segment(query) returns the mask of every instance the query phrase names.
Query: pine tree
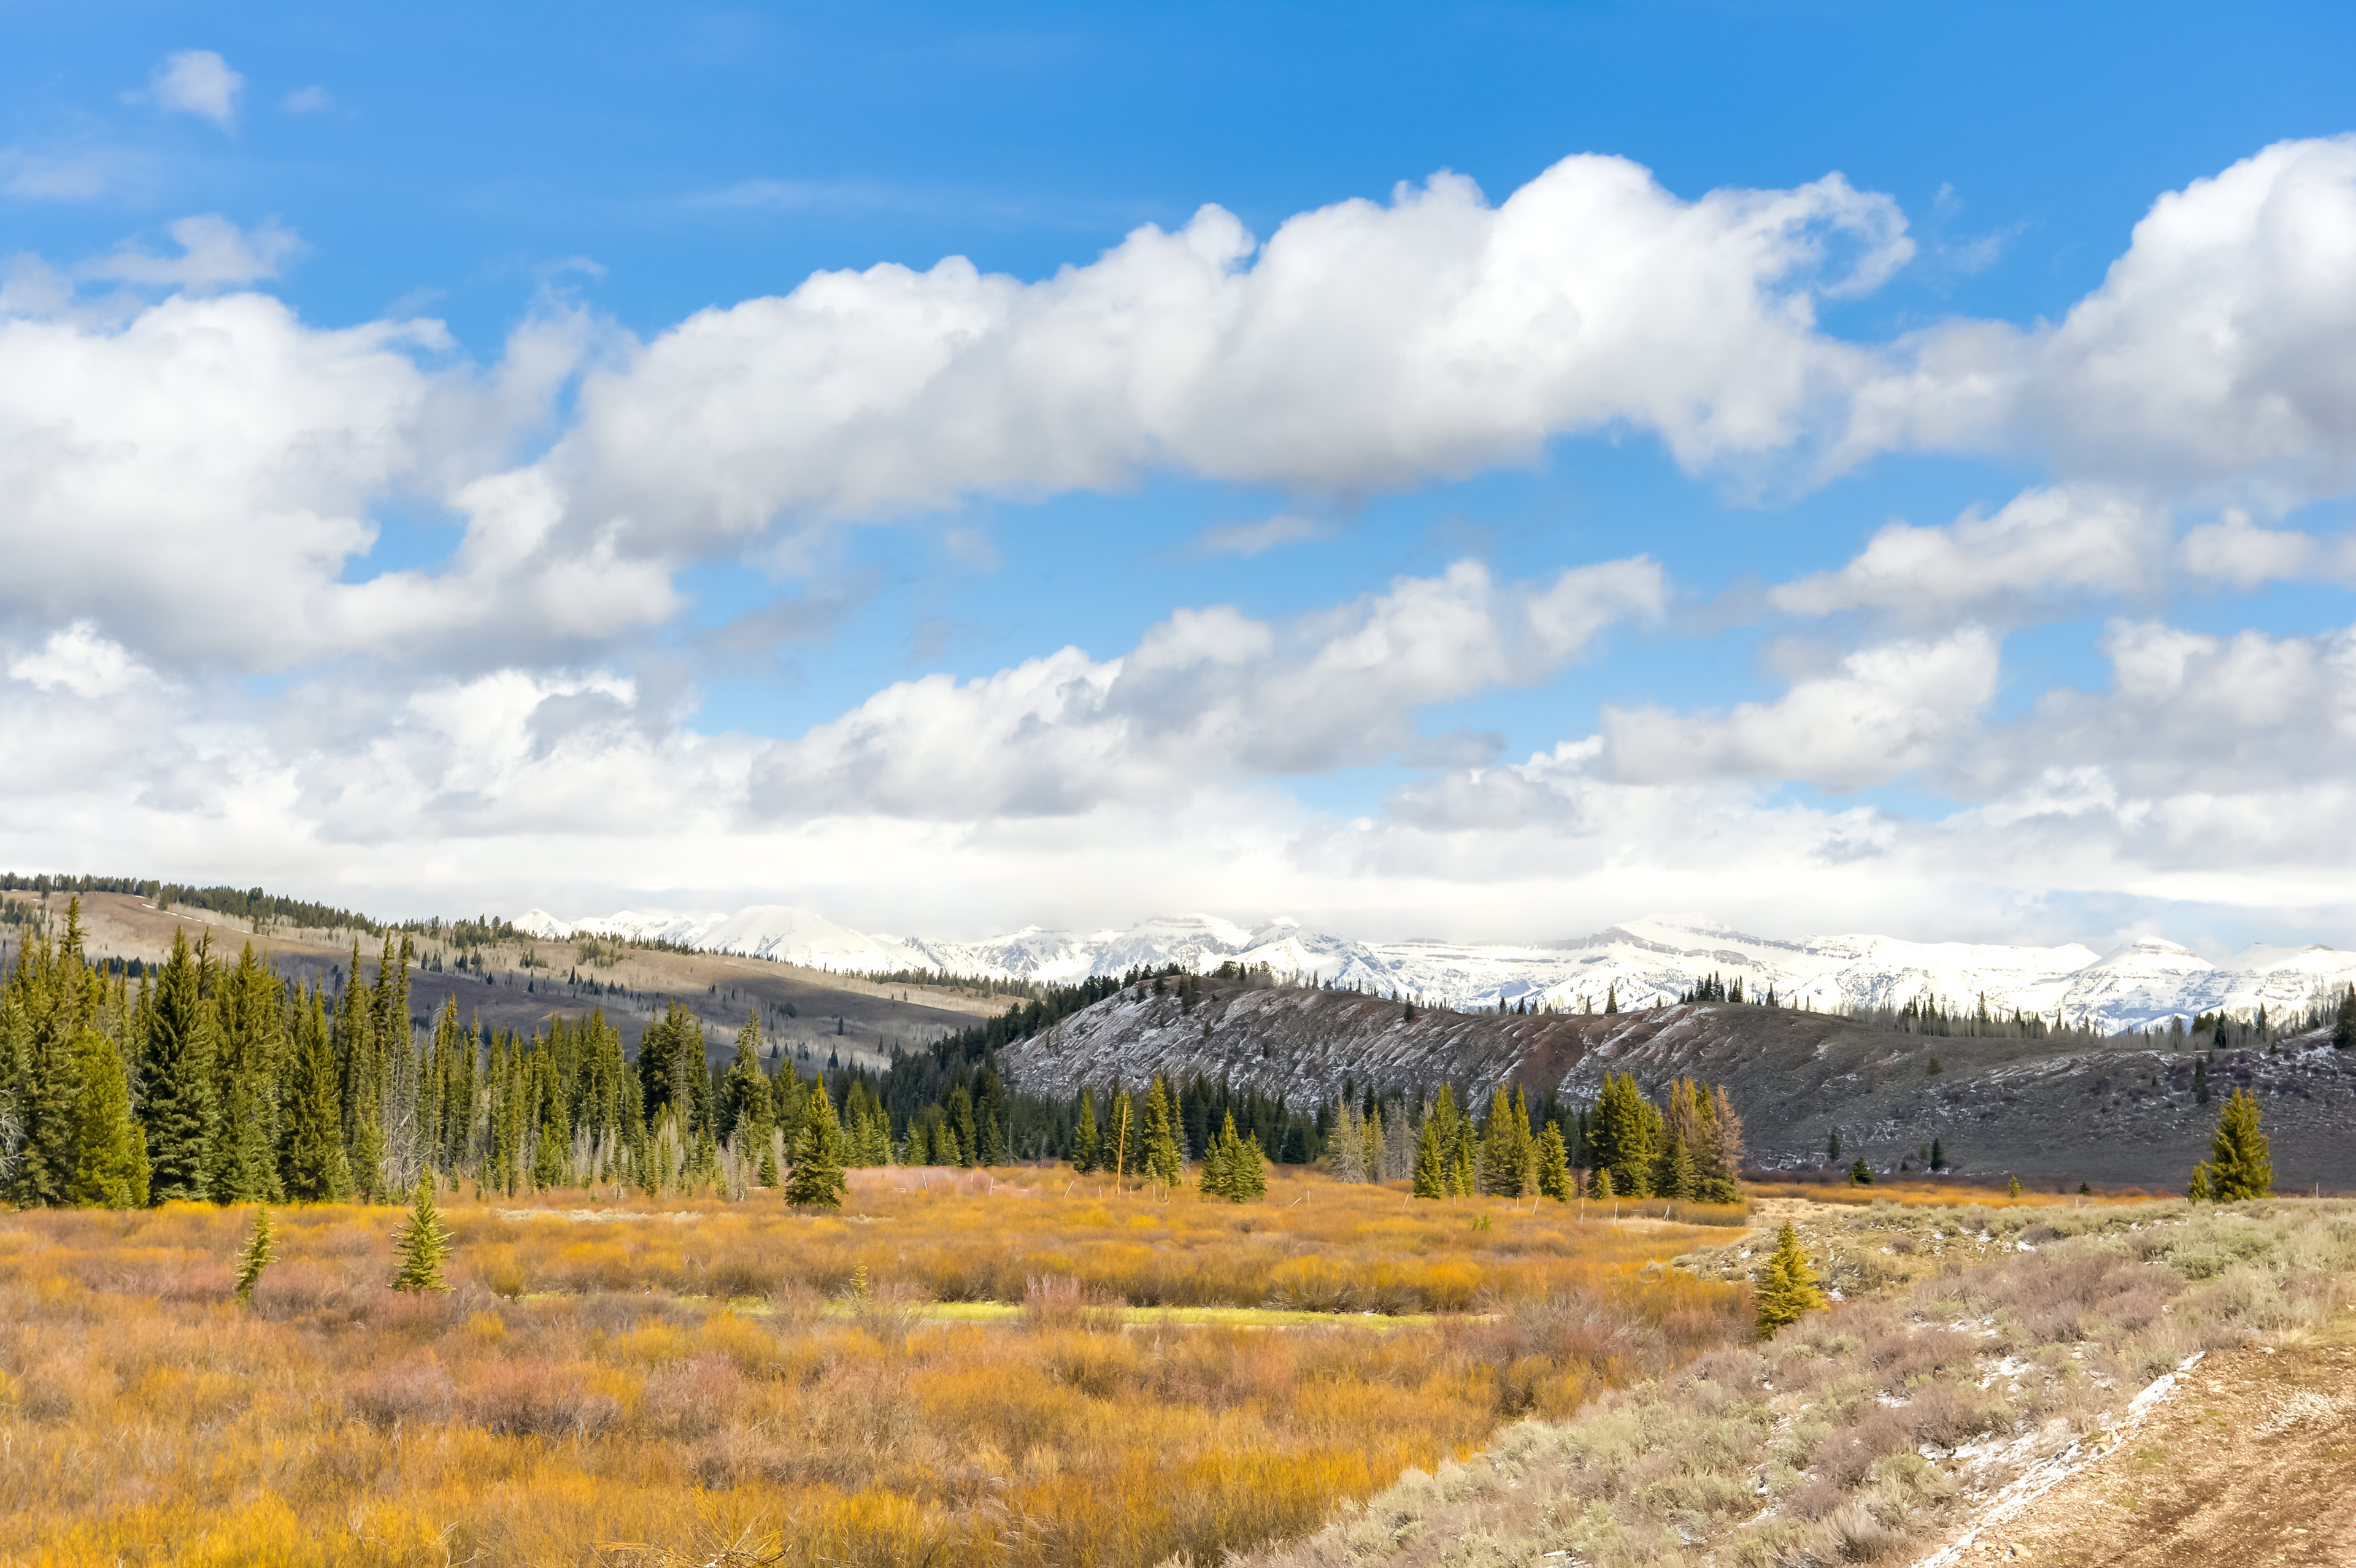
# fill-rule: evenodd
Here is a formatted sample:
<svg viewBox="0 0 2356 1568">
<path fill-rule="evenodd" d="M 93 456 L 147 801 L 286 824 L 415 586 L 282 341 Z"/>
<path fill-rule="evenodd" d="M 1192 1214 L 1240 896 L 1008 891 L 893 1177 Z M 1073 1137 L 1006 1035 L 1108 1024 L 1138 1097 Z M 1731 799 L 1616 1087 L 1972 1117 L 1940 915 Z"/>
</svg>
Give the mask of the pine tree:
<svg viewBox="0 0 2356 1568">
<path fill-rule="evenodd" d="M 144 1131 L 131 1115 L 126 1070 L 112 1040 L 99 1030 L 85 1026 L 78 1039 L 82 1089 L 79 1108 L 79 1156 L 70 1189 L 72 1202 L 117 1210 L 145 1206 L 149 1200 L 151 1177 Z"/>
<path fill-rule="evenodd" d="M 2020 1184 L 2017 1177 L 2008 1179 L 2008 1196 L 2013 1198 L 2019 1198 L 2022 1191 Z"/>
<path fill-rule="evenodd" d="M 1549 1121 L 1538 1143 L 1538 1191 L 1559 1201 L 1567 1201 L 1569 1196 L 1571 1179 L 1566 1147 L 1558 1125 Z"/>
<path fill-rule="evenodd" d="M 1231 1174 L 1233 1120 L 1231 1114 L 1226 1117 L 1226 1136 L 1214 1136 L 1205 1154 L 1198 1175 L 1198 1192 L 1205 1198 L 1233 1199 Z"/>
<path fill-rule="evenodd" d="M 293 1064 L 284 1124 L 286 1146 L 282 1163 L 283 1189 L 294 1201 L 332 1201 L 349 1197 L 350 1184 L 342 1136 L 337 1067 L 327 1031 L 322 995 L 314 987 L 297 1001 Z"/>
<path fill-rule="evenodd" d="M 1646 1197 L 1657 1150 L 1658 1115 L 1644 1099 L 1632 1073 L 1607 1073 L 1595 1103 L 1589 1137 L 1591 1161 L 1597 1168 L 1612 1170 L 1614 1192 L 1626 1197 Z"/>
<path fill-rule="evenodd" d="M 1157 1075 L 1151 1084 L 1145 1109 L 1141 1152 L 1143 1173 L 1149 1179 L 1163 1187 L 1175 1188 L 1182 1178 L 1182 1161 L 1177 1140 L 1175 1119 L 1164 1079 Z"/>
<path fill-rule="evenodd" d="M 279 1179 L 274 1155 L 282 1013 L 278 983 L 261 964 L 250 941 L 234 966 L 220 974 L 215 993 L 215 1104 L 220 1109 L 206 1162 L 206 1186 L 213 1200 L 220 1204 L 262 1202 L 279 1197 Z"/>
<path fill-rule="evenodd" d="M 80 960 L 79 898 L 69 902 L 66 938 L 61 944 L 41 937 L 23 943 L 0 998 L 0 1112 L 13 1112 L 16 1121 L 15 1158 L 5 1193 L 8 1200 L 25 1207 L 67 1204 L 79 1158 L 80 1111 L 83 1092 L 79 1026 L 91 978 Z M 145 1012 L 146 982 L 143 979 L 141 1018 Z"/>
<path fill-rule="evenodd" d="M 1450 1173 L 1451 1196 L 1472 1197 L 1476 1189 L 1477 1137 L 1472 1117 L 1467 1115 L 1459 1118 L 1456 1126 L 1456 1142 Z"/>
<path fill-rule="evenodd" d="M 1941 1140 L 1935 1136 L 1931 1145 L 1930 1168 L 1933 1172 L 1943 1170 L 1947 1167 Z"/>
<path fill-rule="evenodd" d="M 142 1065 L 139 1115 L 146 1136 L 152 1201 L 194 1200 L 205 1197 L 205 1157 L 214 1125 L 212 1011 L 204 996 L 204 976 L 182 931 L 176 931 L 173 950 L 160 975 Z"/>
<path fill-rule="evenodd" d="M 1841 1147 L 1837 1129 L 1834 1128 L 1829 1134 L 1826 1150 L 1826 1161 L 1827 1165 L 1839 1163 L 1841 1156 Z"/>
<path fill-rule="evenodd" d="M 1611 1169 L 1607 1167 L 1595 1168 L 1590 1182 L 1591 1196 L 1598 1201 L 1610 1200 L 1618 1196 Z"/>
<path fill-rule="evenodd" d="M 570 1175 L 572 1138 L 552 1050 L 544 1050 L 535 1053 L 535 1072 L 540 1107 L 538 1136 L 533 1171 L 534 1186 L 542 1191 L 568 1184 Z"/>
<path fill-rule="evenodd" d="M 840 1208 L 848 1187 L 841 1163 L 839 1124 L 822 1083 L 807 1095 L 803 1121 L 790 1157 L 790 1170 L 785 1192 L 786 1201 L 798 1207 Z"/>
<path fill-rule="evenodd" d="M 978 1134 L 977 1164 L 986 1168 L 994 1168 L 1006 1163 L 1008 1157 L 1004 1104 L 995 1070 L 986 1066 L 979 1075 L 975 1101 L 975 1123 Z"/>
<path fill-rule="evenodd" d="M 1662 1158 L 1660 1178 L 1655 1186 L 1655 1195 L 1674 1200 L 1689 1200 L 1694 1198 L 1697 1179 L 1691 1151 L 1683 1136 L 1673 1131 L 1668 1147 Z"/>
<path fill-rule="evenodd" d="M 1206 1153 L 1197 1189 L 1206 1197 L 1222 1198 L 1237 1203 L 1266 1195 L 1267 1184 L 1262 1152 L 1256 1139 L 1238 1136 L 1232 1115 L 1226 1115 L 1224 1129 Z"/>
<path fill-rule="evenodd" d="M 1074 1136 L 1072 1163 L 1076 1173 L 1085 1175 L 1097 1170 L 1099 1155 L 1099 1139 L 1091 1092 L 1083 1089 L 1080 1093 L 1076 1125 Z"/>
<path fill-rule="evenodd" d="M 2194 1202 L 2211 1201 L 2214 1196 L 2208 1162 L 2196 1163 L 2187 1191 L 2188 1200 Z"/>
<path fill-rule="evenodd" d="M 2334 1049 L 2344 1051 L 2356 1047 L 2356 983 L 2351 983 L 2335 1010 L 2330 1042 Z"/>
<path fill-rule="evenodd" d="M 946 1129 L 953 1133 L 957 1145 L 956 1164 L 963 1168 L 975 1166 L 979 1145 L 971 1098 L 964 1084 L 958 1083 L 951 1088 L 944 1105 Z"/>
<path fill-rule="evenodd" d="M 393 1237 L 401 1264 L 390 1287 L 412 1294 L 449 1291 L 441 1269 L 453 1252 L 452 1239 L 442 1227 L 434 1194 L 434 1181 L 423 1177 L 416 1183 L 415 1197 L 409 1223 Z"/>
<path fill-rule="evenodd" d="M 1852 1185 L 1872 1185 L 1874 1179 L 1872 1171 L 1863 1157 L 1859 1157 L 1852 1164 L 1849 1173 L 1849 1180 Z"/>
<path fill-rule="evenodd" d="M 2193 1091 L 2196 1103 L 2206 1104 L 2211 1097 L 2205 1059 L 2196 1055 L 2194 1065 L 2193 1083 Z"/>
<path fill-rule="evenodd" d="M 1762 1268 L 1757 1287 L 1757 1329 L 1762 1339 L 1798 1320 L 1809 1311 L 1822 1309 L 1827 1303 L 1799 1242 L 1794 1226 L 1788 1221 L 1781 1227 L 1775 1250 Z"/>
<path fill-rule="evenodd" d="M 1620 1010 L 1616 997 L 1616 981 L 1608 984 L 1606 1005 L 1604 1010 L 1607 1015 L 1616 1015 Z"/>
<path fill-rule="evenodd" d="M 274 1235 L 270 1211 L 264 1206 L 257 1210 L 252 1228 L 241 1251 L 234 1282 L 234 1297 L 241 1305 L 250 1307 L 253 1291 L 261 1275 L 274 1256 Z"/>
<path fill-rule="evenodd" d="M 1436 1116 L 1426 1118 L 1419 1135 L 1412 1181 L 1412 1195 L 1417 1198 L 1437 1200 L 1449 1195 L 1451 1184 L 1441 1147 L 1440 1125 Z"/>
<path fill-rule="evenodd" d="M 2211 1181 L 2215 1201 L 2231 1202 L 2267 1196 L 2271 1192 L 2273 1177 L 2268 1139 L 2261 1129 L 2261 1116 L 2255 1095 L 2238 1088 L 2232 1093 L 2222 1112 L 2211 1143 Z"/>
</svg>

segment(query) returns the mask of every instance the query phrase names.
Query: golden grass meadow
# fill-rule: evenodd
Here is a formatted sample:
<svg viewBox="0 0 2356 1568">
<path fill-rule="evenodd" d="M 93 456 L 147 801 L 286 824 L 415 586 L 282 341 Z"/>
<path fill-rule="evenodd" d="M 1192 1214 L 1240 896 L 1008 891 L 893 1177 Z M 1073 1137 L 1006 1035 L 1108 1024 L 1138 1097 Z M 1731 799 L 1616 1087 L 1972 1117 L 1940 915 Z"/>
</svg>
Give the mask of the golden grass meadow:
<svg viewBox="0 0 2356 1568">
<path fill-rule="evenodd" d="M 800 1214 L 765 1192 L 741 1203 L 556 1193 L 524 1201 L 453 1198 L 444 1211 L 457 1245 L 446 1296 L 391 1292 L 397 1209 L 325 1206 L 279 1211 L 278 1253 L 245 1309 L 232 1300 L 231 1272 L 253 1211 L 178 1203 L 150 1211 L 47 1211 L 0 1216 L 0 1563 L 580 1563 L 736 1561 L 809 1564 L 1140 1564 L 1199 1561 L 1301 1534 L 1408 1470 L 1469 1454 L 1510 1419 L 1553 1414 L 1749 1334 L 1748 1285 L 1699 1279 L 1663 1262 L 1725 1232 L 1538 1201 L 1409 1202 L 1400 1189 L 1280 1171 L 1266 1202 L 1237 1205 L 1110 1189 L 1044 1170 L 965 1174 L 898 1169 L 860 1173 L 841 1215 Z"/>
</svg>

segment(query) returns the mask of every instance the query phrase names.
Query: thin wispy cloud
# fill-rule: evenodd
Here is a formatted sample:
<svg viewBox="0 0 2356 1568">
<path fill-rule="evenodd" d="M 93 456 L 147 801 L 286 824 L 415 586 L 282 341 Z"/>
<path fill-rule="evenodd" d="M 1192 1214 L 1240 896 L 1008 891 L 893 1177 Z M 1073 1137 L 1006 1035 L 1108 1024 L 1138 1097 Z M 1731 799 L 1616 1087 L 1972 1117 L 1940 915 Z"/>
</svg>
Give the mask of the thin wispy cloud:
<svg viewBox="0 0 2356 1568">
<path fill-rule="evenodd" d="M 1201 531 L 1192 542 L 1192 552 L 1199 557 L 1230 555 L 1251 558 L 1282 545 L 1319 541 L 1333 537 L 1339 529 L 1330 522 L 1281 512 L 1258 522 L 1220 524 Z"/>
</svg>

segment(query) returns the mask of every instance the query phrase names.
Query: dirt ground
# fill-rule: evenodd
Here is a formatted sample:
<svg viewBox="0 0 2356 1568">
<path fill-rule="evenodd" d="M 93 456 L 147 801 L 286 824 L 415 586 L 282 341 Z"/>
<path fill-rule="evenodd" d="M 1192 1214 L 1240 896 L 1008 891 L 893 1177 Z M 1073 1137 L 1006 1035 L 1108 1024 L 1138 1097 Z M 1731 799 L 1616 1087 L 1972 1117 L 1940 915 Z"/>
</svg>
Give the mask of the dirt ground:
<svg viewBox="0 0 2356 1568">
<path fill-rule="evenodd" d="M 2352 1334 L 2337 1342 L 2214 1352 L 2181 1377 L 2179 1390 L 2112 1449 L 2030 1505 L 2016 1519 L 1986 1533 L 1955 1559 L 1961 1564 L 2024 1561 L 2081 1568 L 2208 1568 L 2211 1565 L 2356 1564 L 2356 1344 Z"/>
</svg>

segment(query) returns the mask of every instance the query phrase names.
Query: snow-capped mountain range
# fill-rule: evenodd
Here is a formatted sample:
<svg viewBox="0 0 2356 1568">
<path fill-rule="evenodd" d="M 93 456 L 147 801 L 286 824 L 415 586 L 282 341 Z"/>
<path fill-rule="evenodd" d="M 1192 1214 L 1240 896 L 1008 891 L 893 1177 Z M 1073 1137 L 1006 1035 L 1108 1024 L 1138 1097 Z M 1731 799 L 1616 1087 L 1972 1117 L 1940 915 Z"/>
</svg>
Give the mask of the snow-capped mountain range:
<svg viewBox="0 0 2356 1568">
<path fill-rule="evenodd" d="M 1919 943 L 1876 935 L 1831 935 L 1781 942 L 1693 920 L 1639 919 L 1572 941 L 1524 944 L 1357 942 L 1280 919 L 1255 928 L 1204 914 L 1158 916 L 1132 928 L 1083 933 L 1031 928 L 970 944 L 862 933 L 793 905 L 764 905 L 703 917 L 633 912 L 567 923 L 535 908 L 514 924 L 543 941 L 604 934 L 768 958 L 844 973 L 915 970 L 1055 983 L 1173 963 L 1205 972 L 1228 961 L 1464 1008 L 1522 1004 L 1573 1011 L 1602 1008 L 1612 993 L 1624 1008 L 1673 998 L 1707 974 L 1817 1009 L 1901 1004 L 1930 994 L 1951 1007 L 1986 1005 L 2119 1030 L 2216 1010 L 2278 1015 L 2356 981 L 2356 953 L 2319 946 L 2295 949 L 2254 946 L 2218 965 L 2164 939 L 2146 938 L 2103 955 L 2079 944 L 2049 947 Z"/>
</svg>

